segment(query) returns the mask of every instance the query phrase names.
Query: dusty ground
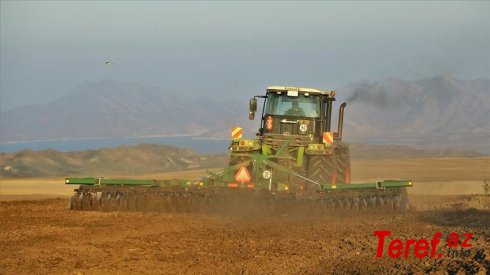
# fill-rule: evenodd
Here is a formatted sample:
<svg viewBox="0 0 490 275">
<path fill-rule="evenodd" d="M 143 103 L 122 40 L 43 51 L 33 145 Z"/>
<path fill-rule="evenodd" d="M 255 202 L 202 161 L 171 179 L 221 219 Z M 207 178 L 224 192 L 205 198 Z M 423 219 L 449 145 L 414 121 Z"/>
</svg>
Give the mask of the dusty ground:
<svg viewBox="0 0 490 275">
<path fill-rule="evenodd" d="M 357 181 L 389 177 L 391 173 L 406 173 L 400 176 L 414 179 L 419 185 L 410 190 L 410 199 L 418 210 L 405 213 L 357 213 L 347 216 L 343 214 L 301 217 L 295 216 L 241 217 L 194 214 L 101 212 L 69 211 L 67 198 L 45 198 L 51 196 L 66 196 L 72 188 L 63 186 L 60 179 L 1 180 L 0 211 L 0 274 L 61 274 L 196 273 L 233 273 L 237 274 L 274 273 L 345 273 L 426 273 L 430 272 L 484 274 L 490 270 L 490 200 L 482 195 L 482 183 L 478 178 L 485 177 L 488 159 L 446 160 L 436 160 L 387 162 L 391 167 L 362 166 L 363 163 L 353 163 L 353 171 L 357 166 Z M 375 258 L 378 239 L 373 233 L 377 230 L 390 230 L 394 234 L 386 240 L 429 239 L 438 231 L 444 234 L 470 232 L 474 234 L 468 255 L 448 256 L 444 237 L 437 247 L 443 258 L 416 258 L 412 248 L 407 258 L 392 259 L 385 254 L 382 258 Z M 460 168 L 455 162 L 474 165 Z M 35 181 L 44 181 L 41 188 Z"/>
<path fill-rule="evenodd" d="M 217 216 L 186 214 L 103 212 L 88 212 L 68 211 L 66 199 L 47 199 L 38 201 L 13 201 L 0 203 L 0 274 L 22 273 L 66 274 L 75 273 L 93 274 L 124 273 L 231 273 L 240 274 L 245 272 L 256 273 L 359 273 L 428 272 L 432 271 L 477 273 L 484 274 L 490 270 L 490 210 L 450 208 L 422 211 L 404 214 L 366 215 L 355 215 L 351 217 L 331 216 L 300 218 L 296 217 L 236 218 L 228 216 Z M 378 239 L 373 235 L 375 230 L 391 230 L 393 234 L 403 240 L 424 238 L 430 240 L 435 232 L 473 232 L 475 237 L 471 242 L 470 255 L 466 257 L 447 257 L 446 249 L 439 245 L 443 258 L 428 258 L 418 259 L 411 253 L 408 258 L 392 259 L 385 255 L 382 259 L 375 258 Z"/>
</svg>

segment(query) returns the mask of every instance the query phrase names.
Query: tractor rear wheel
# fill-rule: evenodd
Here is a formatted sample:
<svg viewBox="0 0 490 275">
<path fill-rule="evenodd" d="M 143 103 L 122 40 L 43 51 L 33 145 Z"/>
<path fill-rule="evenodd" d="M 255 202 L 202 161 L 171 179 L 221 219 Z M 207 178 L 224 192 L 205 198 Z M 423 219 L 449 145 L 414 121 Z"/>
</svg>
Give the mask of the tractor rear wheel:
<svg viewBox="0 0 490 275">
<path fill-rule="evenodd" d="M 345 183 L 349 184 L 350 182 L 350 158 L 349 153 L 347 148 L 346 152 L 342 152 L 338 155 L 336 157 L 336 183 Z"/>
<path fill-rule="evenodd" d="M 329 184 L 334 182 L 335 172 L 335 161 L 334 157 L 330 156 L 320 155 L 311 155 L 308 159 L 307 174 L 307 178 L 308 178 L 318 183 L 323 184 Z"/>
</svg>

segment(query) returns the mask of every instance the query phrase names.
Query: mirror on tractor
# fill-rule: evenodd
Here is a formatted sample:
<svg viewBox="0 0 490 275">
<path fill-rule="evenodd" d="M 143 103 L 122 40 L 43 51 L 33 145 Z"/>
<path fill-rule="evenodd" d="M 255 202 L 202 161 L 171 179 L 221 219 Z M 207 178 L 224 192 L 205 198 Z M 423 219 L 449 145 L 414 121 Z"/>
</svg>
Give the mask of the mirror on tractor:
<svg viewBox="0 0 490 275">
<path fill-rule="evenodd" d="M 257 102 L 256 98 L 251 98 L 249 102 L 249 119 L 252 120 L 254 119 L 255 113 L 257 109 Z"/>
</svg>

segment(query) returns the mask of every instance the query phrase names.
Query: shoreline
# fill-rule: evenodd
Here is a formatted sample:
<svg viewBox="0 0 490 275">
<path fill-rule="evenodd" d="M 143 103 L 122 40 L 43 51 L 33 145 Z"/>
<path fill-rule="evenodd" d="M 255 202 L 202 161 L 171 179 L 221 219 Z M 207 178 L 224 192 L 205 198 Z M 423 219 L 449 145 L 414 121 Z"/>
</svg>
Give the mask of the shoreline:
<svg viewBox="0 0 490 275">
<path fill-rule="evenodd" d="M 39 140 L 17 141 L 9 141 L 4 143 L 0 142 L 0 146 L 5 145 L 18 145 L 22 144 L 41 143 L 59 142 L 80 141 L 95 141 L 100 140 L 123 139 L 132 139 L 155 138 L 159 138 L 182 137 L 200 137 L 201 134 L 163 134 L 161 135 L 149 135 L 139 136 L 117 137 L 99 137 L 77 138 L 71 138 L 53 139 Z M 212 138 L 198 138 L 201 139 L 214 139 Z"/>
<path fill-rule="evenodd" d="M 188 148 L 200 153 L 219 153 L 226 150 L 230 139 L 226 138 L 203 137 L 197 134 L 182 135 L 159 135 L 132 137 L 100 138 L 61 139 L 57 140 L 48 140 L 29 142 L 20 142 L 0 143 L 0 153 L 11 153 L 25 150 L 40 151 L 50 149 L 62 152 L 80 151 L 87 150 L 96 150 L 106 148 L 112 148 L 120 146 L 128 146 L 140 144 L 162 144 L 180 148 Z"/>
</svg>

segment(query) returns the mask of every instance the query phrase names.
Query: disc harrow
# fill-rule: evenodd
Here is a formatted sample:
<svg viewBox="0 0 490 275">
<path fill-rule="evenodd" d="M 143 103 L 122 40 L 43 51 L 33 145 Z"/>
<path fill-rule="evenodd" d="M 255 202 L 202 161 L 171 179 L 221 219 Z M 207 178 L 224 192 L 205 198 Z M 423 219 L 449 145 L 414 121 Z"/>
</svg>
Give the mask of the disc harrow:
<svg viewBox="0 0 490 275">
<path fill-rule="evenodd" d="M 369 184 L 355 184 L 331 186 L 322 191 L 303 193 L 273 192 L 266 190 L 240 189 L 223 186 L 208 186 L 203 184 L 191 185 L 191 181 L 178 186 L 172 185 L 167 181 L 152 181 L 151 185 L 142 184 L 129 186 L 123 184 L 113 185 L 103 183 L 114 181 L 119 183 L 124 180 L 112 180 L 100 178 L 93 178 L 94 185 L 84 184 L 75 189 L 73 195 L 70 199 L 70 209 L 86 211 L 143 211 L 175 213 L 258 214 L 269 214 L 273 215 L 282 214 L 315 215 L 329 213 L 355 213 L 397 211 L 406 211 L 409 207 L 406 189 L 402 188 L 390 188 L 393 184 L 411 186 L 411 182 L 399 181 L 386 181 L 384 188 L 382 182 L 375 183 L 379 189 L 355 190 L 362 187 L 367 188 Z M 84 180 L 69 177 L 66 181 L 75 184 Z M 217 185 L 217 181 L 212 184 Z M 167 187 L 164 183 L 169 183 Z"/>
</svg>

